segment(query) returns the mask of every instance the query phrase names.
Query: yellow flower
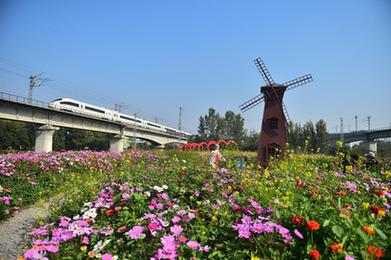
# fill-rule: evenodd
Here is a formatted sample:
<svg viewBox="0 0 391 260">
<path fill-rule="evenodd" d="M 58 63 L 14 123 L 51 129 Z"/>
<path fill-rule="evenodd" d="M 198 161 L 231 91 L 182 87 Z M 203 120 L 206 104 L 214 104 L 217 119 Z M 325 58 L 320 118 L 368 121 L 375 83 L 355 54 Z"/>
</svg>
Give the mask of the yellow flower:
<svg viewBox="0 0 391 260">
<path fill-rule="evenodd" d="M 88 257 L 92 258 L 95 257 L 96 253 L 94 251 L 90 251 L 89 253 L 88 251 Z"/>
<path fill-rule="evenodd" d="M 380 217 L 380 218 L 385 216 L 385 209 L 381 208 L 383 209 L 379 209 L 378 213 L 378 217 Z"/>
<path fill-rule="evenodd" d="M 98 253 L 98 255 L 97 253 L 95 257 L 97 258 L 101 258 L 102 257 L 101 253 Z"/>
<path fill-rule="evenodd" d="M 214 216 L 216 215 L 212 216 L 212 222 L 217 222 L 217 220 L 218 220 L 216 216 Z"/>
<path fill-rule="evenodd" d="M 197 205 L 199 206 L 203 203 L 201 201 L 196 201 Z"/>
<path fill-rule="evenodd" d="M 362 205 L 364 209 L 368 209 L 370 205 L 368 202 L 363 202 Z"/>
<path fill-rule="evenodd" d="M 87 246 L 83 245 L 85 246 L 81 246 L 80 249 L 82 251 L 86 251 L 87 250 Z"/>
<path fill-rule="evenodd" d="M 251 260 L 260 260 L 260 258 L 256 256 L 251 256 Z"/>
<path fill-rule="evenodd" d="M 353 167 L 351 165 L 347 165 L 349 166 L 346 166 L 346 171 L 348 172 L 352 172 L 353 171 Z"/>
<path fill-rule="evenodd" d="M 232 193 L 236 196 L 240 195 L 239 194 L 239 193 L 240 192 L 236 191 Z"/>
</svg>

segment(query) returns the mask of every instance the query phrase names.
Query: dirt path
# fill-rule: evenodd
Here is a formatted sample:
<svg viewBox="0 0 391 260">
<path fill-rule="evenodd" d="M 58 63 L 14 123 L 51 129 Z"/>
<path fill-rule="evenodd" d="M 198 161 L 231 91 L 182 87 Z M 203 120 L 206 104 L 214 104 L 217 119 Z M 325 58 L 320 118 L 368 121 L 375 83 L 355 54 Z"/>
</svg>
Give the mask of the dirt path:
<svg viewBox="0 0 391 260">
<path fill-rule="evenodd" d="M 47 217 L 49 213 L 50 202 L 44 202 L 46 203 L 37 204 L 23 210 L 17 214 L 17 215 L 5 222 L 0 224 L 0 259 L 3 260 L 15 259 L 22 254 L 28 240 L 29 235 L 28 234 L 33 224 Z"/>
</svg>

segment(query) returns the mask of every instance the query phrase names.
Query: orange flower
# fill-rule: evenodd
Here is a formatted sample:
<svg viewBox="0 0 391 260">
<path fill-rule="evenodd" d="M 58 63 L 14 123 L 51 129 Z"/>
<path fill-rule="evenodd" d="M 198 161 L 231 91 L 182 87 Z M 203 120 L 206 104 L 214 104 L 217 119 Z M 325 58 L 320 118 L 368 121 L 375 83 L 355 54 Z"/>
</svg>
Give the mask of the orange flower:
<svg viewBox="0 0 391 260">
<path fill-rule="evenodd" d="M 311 220 L 307 222 L 306 225 L 309 230 L 315 231 L 320 229 L 320 225 L 317 221 Z"/>
<path fill-rule="evenodd" d="M 336 253 L 342 250 L 343 246 L 343 244 L 341 243 L 335 242 L 331 244 L 330 247 L 333 252 Z"/>
<path fill-rule="evenodd" d="M 380 218 L 385 216 L 385 208 L 380 208 L 378 212 L 378 217 L 380 217 Z"/>
<path fill-rule="evenodd" d="M 309 257 L 312 259 L 319 259 L 321 255 L 320 254 L 318 250 L 314 249 L 313 249 L 309 251 Z"/>
<path fill-rule="evenodd" d="M 351 214 L 349 212 L 342 210 L 341 209 L 340 214 L 344 215 L 348 218 L 351 218 Z"/>
<path fill-rule="evenodd" d="M 375 230 L 372 228 L 368 226 L 364 226 L 363 229 L 366 233 L 373 235 L 375 234 Z"/>
<path fill-rule="evenodd" d="M 381 249 L 381 248 L 374 246 L 368 246 L 367 250 L 368 250 L 369 255 L 373 256 L 377 258 L 380 258 L 384 256 L 384 252 Z"/>
</svg>

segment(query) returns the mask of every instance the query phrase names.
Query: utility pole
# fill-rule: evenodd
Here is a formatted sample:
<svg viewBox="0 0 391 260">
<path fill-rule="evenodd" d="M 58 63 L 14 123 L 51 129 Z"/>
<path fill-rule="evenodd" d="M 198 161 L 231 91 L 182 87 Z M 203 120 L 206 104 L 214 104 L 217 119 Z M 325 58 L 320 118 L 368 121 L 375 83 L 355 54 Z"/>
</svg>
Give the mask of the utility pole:
<svg viewBox="0 0 391 260">
<path fill-rule="evenodd" d="M 178 126 L 178 130 L 181 131 L 182 125 L 182 108 L 180 105 L 179 111 L 179 115 Z"/>
<path fill-rule="evenodd" d="M 137 149 L 136 136 L 137 126 L 135 121 L 134 125 L 134 129 L 133 138 L 134 136 L 133 141 L 134 141 L 133 145 L 133 149 L 135 150 Z M 136 119 L 138 113 L 134 113 L 134 118 Z"/>
<path fill-rule="evenodd" d="M 358 116 L 356 114 L 355 119 L 355 124 L 356 134 L 358 132 L 357 123 Z"/>
<path fill-rule="evenodd" d="M 118 112 L 121 112 L 122 108 L 122 105 L 118 104 L 115 104 L 115 109 L 114 110 Z"/>
<path fill-rule="evenodd" d="M 29 86 L 28 99 L 28 103 L 32 104 L 33 90 L 33 89 L 44 85 L 44 84 L 50 80 L 49 78 L 43 78 L 41 77 L 43 73 L 42 73 L 35 75 L 31 75 L 29 78 Z"/>
<path fill-rule="evenodd" d="M 340 121 L 340 140 L 344 141 L 342 140 L 344 140 L 343 125 L 343 119 L 341 116 Z"/>
<path fill-rule="evenodd" d="M 370 124 L 371 116 L 367 116 L 368 128 L 369 133 L 370 131 Z"/>
</svg>

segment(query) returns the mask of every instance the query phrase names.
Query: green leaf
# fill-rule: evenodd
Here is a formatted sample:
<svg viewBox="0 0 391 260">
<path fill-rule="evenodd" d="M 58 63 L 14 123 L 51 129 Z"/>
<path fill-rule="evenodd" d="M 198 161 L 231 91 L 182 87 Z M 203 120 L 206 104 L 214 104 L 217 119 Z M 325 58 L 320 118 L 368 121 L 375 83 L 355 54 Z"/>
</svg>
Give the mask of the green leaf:
<svg viewBox="0 0 391 260">
<path fill-rule="evenodd" d="M 388 239 L 387 238 L 387 236 L 379 229 L 375 227 L 374 228 L 375 230 L 378 235 L 384 240 Z"/>
<path fill-rule="evenodd" d="M 366 234 L 359 228 L 360 229 L 356 229 L 356 231 L 358 234 L 363 240 L 366 245 L 368 242 L 368 238 Z"/>
<path fill-rule="evenodd" d="M 340 226 L 338 225 L 336 225 L 332 227 L 332 229 L 333 233 L 339 237 L 340 238 L 342 237 L 344 233 L 344 229 Z"/>
<path fill-rule="evenodd" d="M 323 226 L 323 227 L 327 227 L 330 223 L 330 220 L 328 219 L 324 221 Z"/>
</svg>

